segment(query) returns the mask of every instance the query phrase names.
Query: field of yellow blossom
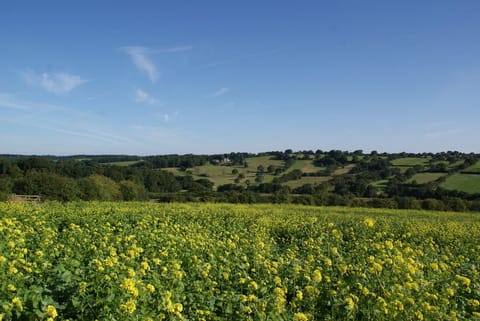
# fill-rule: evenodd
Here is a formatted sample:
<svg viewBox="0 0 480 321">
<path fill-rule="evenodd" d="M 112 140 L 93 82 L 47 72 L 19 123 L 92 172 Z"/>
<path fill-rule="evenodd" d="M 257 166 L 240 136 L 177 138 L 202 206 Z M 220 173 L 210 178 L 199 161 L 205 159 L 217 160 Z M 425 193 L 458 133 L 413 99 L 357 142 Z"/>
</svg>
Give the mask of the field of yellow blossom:
<svg viewBox="0 0 480 321">
<path fill-rule="evenodd" d="M 480 214 L 344 208 L 336 207 L 309 207 L 277 205 L 111 203 L 79 202 L 75 203 L 48 203 L 37 205 L 13 203 L 0 203 L 0 320 L 285 320 L 480 320 Z"/>
</svg>

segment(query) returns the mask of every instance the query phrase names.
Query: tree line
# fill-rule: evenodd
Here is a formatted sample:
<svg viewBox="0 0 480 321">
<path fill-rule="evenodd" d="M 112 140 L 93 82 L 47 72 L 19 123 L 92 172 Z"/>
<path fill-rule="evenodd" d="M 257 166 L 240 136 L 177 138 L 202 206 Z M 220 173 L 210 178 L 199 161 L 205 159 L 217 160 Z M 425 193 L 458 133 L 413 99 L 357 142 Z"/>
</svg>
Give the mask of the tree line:
<svg viewBox="0 0 480 321">
<path fill-rule="evenodd" d="M 293 203 L 309 205 L 337 205 L 464 211 L 480 211 L 480 195 L 442 189 L 437 182 L 422 184 L 409 181 L 414 175 L 428 168 L 428 172 L 456 172 L 464 170 L 479 160 L 479 155 L 455 152 L 414 154 L 401 153 L 391 154 L 372 152 L 367 154 L 360 151 L 348 152 L 336 150 L 328 151 L 299 151 L 285 150 L 257 154 L 245 153 L 235 153 L 211 155 L 164 155 L 156 156 L 100 155 L 96 156 L 80 155 L 67 157 L 6 155 L 0 156 L 0 200 L 7 200 L 11 194 L 37 194 L 48 200 L 68 201 L 85 200 L 131 201 L 152 199 L 165 202 L 176 201 L 199 201 L 245 203 Z M 208 177 L 194 178 L 188 169 L 209 163 L 221 166 L 248 166 L 245 159 L 255 156 L 269 156 L 273 159 L 282 160 L 284 165 L 280 167 L 271 165 L 265 168 L 261 164 L 256 170 L 255 185 L 228 184 L 215 187 Z M 334 175 L 326 182 L 319 184 L 307 184 L 294 188 L 287 186 L 286 182 L 300 179 L 304 176 L 329 176 L 337 169 L 350 164 L 356 165 L 345 175 Z M 391 160 L 405 157 L 428 157 L 428 162 L 422 165 L 409 166 L 404 172 L 397 166 L 391 166 Z M 299 159 L 309 159 L 319 170 L 313 173 L 304 173 L 298 169 L 287 171 Z M 162 169 L 174 167 L 184 171 L 184 175 L 176 176 Z M 381 190 L 371 183 L 380 180 L 388 180 Z M 263 182 L 264 174 L 274 175 L 272 182 Z M 133 162 L 128 166 L 111 165 L 119 162 Z"/>
</svg>

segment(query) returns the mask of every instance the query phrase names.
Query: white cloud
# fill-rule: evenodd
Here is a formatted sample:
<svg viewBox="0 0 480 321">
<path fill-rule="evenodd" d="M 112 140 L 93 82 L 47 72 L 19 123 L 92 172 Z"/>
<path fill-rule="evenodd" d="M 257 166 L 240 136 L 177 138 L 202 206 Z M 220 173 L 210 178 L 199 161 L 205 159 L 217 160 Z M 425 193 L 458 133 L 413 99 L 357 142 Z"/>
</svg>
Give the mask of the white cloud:
<svg viewBox="0 0 480 321">
<path fill-rule="evenodd" d="M 174 119 L 178 116 L 179 113 L 177 112 L 178 111 L 174 112 L 170 114 L 163 114 L 163 118 L 164 122 L 168 122 Z"/>
<path fill-rule="evenodd" d="M 159 73 L 156 66 L 153 62 L 150 57 L 151 54 L 166 53 L 172 53 L 186 51 L 191 50 L 193 46 L 182 46 L 160 49 L 151 49 L 147 47 L 137 46 L 126 46 L 119 49 L 131 57 L 132 61 L 139 70 L 147 75 L 151 82 L 155 82 L 159 77 Z"/>
<path fill-rule="evenodd" d="M 152 97 L 146 92 L 138 88 L 136 89 L 135 90 L 135 101 L 138 102 L 142 103 L 146 103 L 150 105 L 160 105 L 160 102 L 156 99 Z"/>
<path fill-rule="evenodd" d="M 129 47 L 120 48 L 131 57 L 132 61 L 139 70 L 147 75 L 151 82 L 155 82 L 159 76 L 159 72 L 154 64 L 148 56 L 152 51 L 145 47 L 134 46 Z"/>
<path fill-rule="evenodd" d="M 64 94 L 68 93 L 77 87 L 89 81 L 77 75 L 66 73 L 59 72 L 49 73 L 47 72 L 39 74 L 31 70 L 28 70 L 22 73 L 24 79 L 29 83 L 33 85 L 39 86 L 48 91 L 57 94 Z"/>
<path fill-rule="evenodd" d="M 215 92 L 209 95 L 211 97 L 217 97 L 225 94 L 229 92 L 231 90 L 228 88 L 222 87 L 224 88 L 221 88 Z"/>
</svg>

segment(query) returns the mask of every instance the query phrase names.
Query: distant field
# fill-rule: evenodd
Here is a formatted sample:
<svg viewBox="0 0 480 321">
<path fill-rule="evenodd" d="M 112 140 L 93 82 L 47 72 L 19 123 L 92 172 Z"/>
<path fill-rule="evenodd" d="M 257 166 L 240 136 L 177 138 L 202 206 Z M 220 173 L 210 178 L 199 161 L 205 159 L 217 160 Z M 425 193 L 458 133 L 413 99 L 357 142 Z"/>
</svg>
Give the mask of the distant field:
<svg viewBox="0 0 480 321">
<path fill-rule="evenodd" d="M 138 160 L 134 161 L 121 161 L 113 162 L 101 163 L 104 165 L 124 166 L 130 166 L 144 161 L 142 160 Z"/>
<path fill-rule="evenodd" d="M 202 166 L 198 166 L 191 169 L 195 179 L 206 178 L 213 182 L 215 187 L 226 184 L 233 184 L 238 175 L 238 174 L 232 174 L 232 170 L 237 169 L 239 174 L 241 173 L 246 177 L 240 182 L 245 182 L 245 180 L 250 180 L 253 184 L 255 177 L 255 173 L 251 172 L 249 168 L 245 168 L 242 166 L 226 166 L 207 164 Z"/>
<path fill-rule="evenodd" d="M 189 169 L 186 171 L 191 171 L 194 179 L 198 179 L 205 178 L 209 180 L 213 183 L 215 188 L 221 185 L 230 184 L 234 184 L 239 174 L 243 174 L 244 178 L 240 180 L 240 185 L 246 185 L 246 181 L 249 180 L 251 185 L 258 184 L 255 182 L 256 174 L 258 165 L 261 164 L 266 168 L 273 162 L 277 162 L 284 163 L 281 161 L 273 161 L 266 159 L 264 163 L 258 161 L 253 158 L 247 160 L 249 163 L 248 169 L 242 166 L 227 166 L 207 164 L 206 165 L 198 166 Z M 184 175 L 187 173 L 176 168 L 165 168 L 163 169 L 175 175 Z M 264 172 L 262 183 L 271 182 L 275 176 L 265 173 Z M 235 168 L 239 172 L 236 174 L 231 174 Z M 252 167 L 249 160 L 254 160 L 252 163 L 257 165 Z"/>
<path fill-rule="evenodd" d="M 468 193 L 480 193 L 480 175 L 476 174 L 455 174 L 448 177 L 445 182 L 443 182 L 440 186 L 446 189 L 462 191 Z"/>
<path fill-rule="evenodd" d="M 451 164 L 449 164 L 449 168 L 452 168 L 456 166 L 462 165 L 465 161 L 466 160 L 463 159 L 459 160 Z"/>
<path fill-rule="evenodd" d="M 406 166 L 391 166 L 390 169 L 396 169 L 400 171 L 400 173 L 404 174 L 410 167 Z"/>
<path fill-rule="evenodd" d="M 312 160 L 296 160 L 295 163 L 284 173 L 287 173 L 297 169 L 302 171 L 304 173 L 315 173 L 324 168 L 318 167 L 314 165 Z"/>
<path fill-rule="evenodd" d="M 271 159 L 273 157 L 271 156 L 260 156 L 262 157 L 258 157 L 246 158 L 245 161 L 246 161 L 248 165 L 248 169 L 251 171 L 256 171 L 257 167 L 260 165 L 264 166 L 265 171 L 266 171 L 268 166 L 272 165 L 274 166 L 281 167 L 285 165 L 284 161 Z"/>
<path fill-rule="evenodd" d="M 294 188 L 299 187 L 306 184 L 311 184 L 313 185 L 322 183 L 327 181 L 331 179 L 333 177 L 328 176 L 324 176 L 314 177 L 307 176 L 297 180 L 292 180 L 282 184 L 283 185 L 289 186 L 290 188 Z"/>
<path fill-rule="evenodd" d="M 386 179 L 382 180 L 379 180 L 372 183 L 370 184 L 374 187 L 378 189 L 384 190 L 386 187 L 389 181 Z"/>
<path fill-rule="evenodd" d="M 340 167 L 335 170 L 333 174 L 335 176 L 346 174 L 357 165 L 353 164 L 349 164 L 342 167 Z"/>
<path fill-rule="evenodd" d="M 463 171 L 472 172 L 478 172 L 480 175 L 480 161 L 477 162 L 477 163 L 471 166 L 470 166 Z"/>
<path fill-rule="evenodd" d="M 447 175 L 446 173 L 436 173 L 427 172 L 423 173 L 418 173 L 408 180 L 407 183 L 411 183 L 411 182 L 415 181 L 419 184 L 423 184 L 431 182 L 436 180 L 439 179 L 439 178 Z"/>
<path fill-rule="evenodd" d="M 391 164 L 395 166 L 407 166 L 424 165 L 428 164 L 429 158 L 415 157 L 407 157 L 403 158 L 399 158 L 391 161 Z"/>
</svg>

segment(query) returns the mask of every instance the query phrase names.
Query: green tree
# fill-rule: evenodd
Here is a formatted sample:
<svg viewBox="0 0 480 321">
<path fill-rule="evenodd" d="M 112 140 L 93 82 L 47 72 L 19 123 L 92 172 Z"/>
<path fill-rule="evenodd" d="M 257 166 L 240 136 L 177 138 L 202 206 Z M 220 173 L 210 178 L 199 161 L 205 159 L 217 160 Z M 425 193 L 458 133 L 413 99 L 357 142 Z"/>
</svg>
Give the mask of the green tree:
<svg viewBox="0 0 480 321">
<path fill-rule="evenodd" d="M 134 182 L 130 180 L 124 180 L 119 183 L 120 192 L 121 192 L 123 200 L 128 201 L 140 200 L 144 200 L 148 198 L 146 190 L 144 186 L 140 184 Z"/>
<path fill-rule="evenodd" d="M 83 197 L 81 198 L 88 200 L 96 200 L 111 201 L 122 200 L 122 193 L 118 184 L 113 180 L 109 178 L 102 175 L 95 174 L 88 177 L 80 180 L 79 184 L 82 191 Z"/>
<path fill-rule="evenodd" d="M 42 196 L 43 198 L 62 201 L 70 201 L 79 199 L 81 195 L 81 192 L 77 183 L 74 179 L 66 177 L 40 170 L 29 170 L 24 177 L 15 181 L 12 190 L 15 194 L 37 194 Z"/>
</svg>

